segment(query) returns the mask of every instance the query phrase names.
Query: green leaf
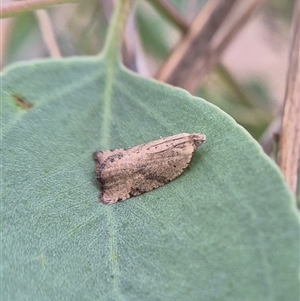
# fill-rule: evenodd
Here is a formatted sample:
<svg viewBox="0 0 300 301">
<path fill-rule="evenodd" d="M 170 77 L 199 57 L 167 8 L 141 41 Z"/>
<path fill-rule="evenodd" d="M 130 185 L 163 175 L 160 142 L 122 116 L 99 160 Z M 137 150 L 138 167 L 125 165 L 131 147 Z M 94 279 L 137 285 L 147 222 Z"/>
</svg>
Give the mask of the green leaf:
<svg viewBox="0 0 300 301">
<path fill-rule="evenodd" d="M 299 226 L 293 199 L 276 166 L 265 156 L 256 142 L 225 113 L 203 100 L 192 96 L 183 90 L 141 78 L 117 66 L 111 68 L 106 57 L 99 59 L 79 59 L 53 60 L 18 65 L 6 70 L 2 78 L 2 144 L 1 257 L 1 288 L 2 300 L 236 300 L 296 300 L 298 295 Z M 96 181 L 92 156 L 93 151 L 133 146 L 166 136 L 184 132 L 198 132 L 206 134 L 208 140 L 197 151 L 188 169 L 177 179 L 158 189 L 113 205 L 98 203 L 98 185 Z"/>
</svg>

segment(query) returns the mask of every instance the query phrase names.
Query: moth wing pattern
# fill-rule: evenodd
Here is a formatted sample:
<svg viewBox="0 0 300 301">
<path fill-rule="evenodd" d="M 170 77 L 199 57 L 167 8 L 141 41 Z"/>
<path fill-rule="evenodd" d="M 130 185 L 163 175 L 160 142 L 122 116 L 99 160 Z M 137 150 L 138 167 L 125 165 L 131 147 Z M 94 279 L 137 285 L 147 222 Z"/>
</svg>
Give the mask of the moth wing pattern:
<svg viewBox="0 0 300 301">
<path fill-rule="evenodd" d="M 127 149 L 117 149 L 112 151 L 100 152 L 95 152 L 94 157 L 96 164 L 96 177 L 100 184 L 100 200 L 105 203 L 112 203 L 129 198 L 157 188 L 171 181 L 180 175 L 188 165 L 196 148 L 205 140 L 204 134 L 199 138 L 199 134 L 180 134 L 174 136 L 161 139 Z"/>
</svg>

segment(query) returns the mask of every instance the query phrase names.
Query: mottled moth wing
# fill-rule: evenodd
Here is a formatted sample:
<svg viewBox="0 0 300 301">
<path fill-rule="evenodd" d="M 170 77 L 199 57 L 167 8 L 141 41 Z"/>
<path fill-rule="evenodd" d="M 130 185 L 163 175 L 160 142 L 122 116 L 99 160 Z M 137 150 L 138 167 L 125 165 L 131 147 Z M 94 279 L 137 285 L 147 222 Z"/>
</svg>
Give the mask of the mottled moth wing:
<svg viewBox="0 0 300 301">
<path fill-rule="evenodd" d="M 100 184 L 100 200 L 105 203 L 112 203 L 129 198 L 154 189 L 168 183 L 181 174 L 188 165 L 196 148 L 205 141 L 205 136 L 198 134 L 181 134 L 161 139 L 127 149 L 119 149 L 111 151 L 101 152 L 95 152 L 94 157 L 96 164 L 96 177 Z"/>
</svg>

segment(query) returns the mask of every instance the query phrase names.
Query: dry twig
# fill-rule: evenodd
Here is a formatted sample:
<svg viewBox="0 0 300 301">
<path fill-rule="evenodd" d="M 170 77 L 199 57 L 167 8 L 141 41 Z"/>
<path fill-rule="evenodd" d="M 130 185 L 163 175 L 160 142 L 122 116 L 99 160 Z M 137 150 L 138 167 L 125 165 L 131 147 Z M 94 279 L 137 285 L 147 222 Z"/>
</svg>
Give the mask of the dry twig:
<svg viewBox="0 0 300 301">
<path fill-rule="evenodd" d="M 55 38 L 55 35 L 52 26 L 51 21 L 47 12 L 47 11 L 43 10 L 39 10 L 35 12 L 35 13 L 37 17 L 40 27 L 44 41 L 51 56 L 52 57 L 57 58 L 61 58 L 61 54 Z"/>
<path fill-rule="evenodd" d="M 24 0 L 22 1 L 18 1 L 1 4 L 0 13 L 0 18 L 6 18 L 15 16 L 21 14 L 39 9 L 45 9 L 45 8 L 59 4 L 74 3 L 78 2 L 83 0 L 32 0 L 28 1 Z"/>
<path fill-rule="evenodd" d="M 148 0 L 157 10 L 175 25 L 184 32 L 188 30 L 189 26 L 189 22 L 187 22 L 183 16 L 166 0 Z"/>
<path fill-rule="evenodd" d="M 193 93 L 199 86 L 205 77 L 213 68 L 218 62 L 220 56 L 231 40 L 235 37 L 237 33 L 248 20 L 252 13 L 262 1 L 260 0 L 251 0 L 251 2 L 243 3 L 237 1 L 215 0 L 210 0 L 194 20 L 186 34 L 175 48 L 172 53 L 158 72 L 156 79 L 167 82 L 173 85 L 182 87 Z M 225 28 L 223 28 L 228 19 L 233 15 L 234 8 L 242 7 L 242 11 L 238 15 L 230 27 L 223 34 L 216 42 L 215 36 Z"/>
<path fill-rule="evenodd" d="M 290 53 L 289 64 L 284 102 L 284 106 L 279 147 L 279 165 L 290 188 L 296 194 L 297 187 L 299 160 L 300 160 L 300 61 L 299 57 L 300 51 L 299 43 L 300 39 L 300 26 L 299 22 L 300 8 L 300 0 L 295 3 L 293 22 L 293 34 Z"/>
</svg>

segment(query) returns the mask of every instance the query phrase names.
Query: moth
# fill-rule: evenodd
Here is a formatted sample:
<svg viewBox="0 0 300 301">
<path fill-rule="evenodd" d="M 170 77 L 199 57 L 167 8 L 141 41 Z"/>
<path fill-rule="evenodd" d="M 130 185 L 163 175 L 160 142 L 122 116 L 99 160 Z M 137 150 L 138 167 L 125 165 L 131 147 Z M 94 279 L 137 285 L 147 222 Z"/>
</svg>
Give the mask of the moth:
<svg viewBox="0 0 300 301">
<path fill-rule="evenodd" d="M 100 184 L 100 193 L 99 198 L 103 203 L 110 204 L 147 192 L 166 184 L 179 176 L 188 165 L 195 151 L 206 139 L 205 135 L 196 133 L 192 134 L 184 133 L 167 137 L 140 145 L 125 149 L 119 149 L 102 152 L 97 150 L 93 155 L 95 161 L 96 177 Z"/>
</svg>

